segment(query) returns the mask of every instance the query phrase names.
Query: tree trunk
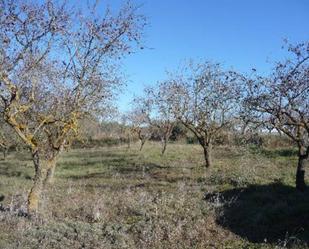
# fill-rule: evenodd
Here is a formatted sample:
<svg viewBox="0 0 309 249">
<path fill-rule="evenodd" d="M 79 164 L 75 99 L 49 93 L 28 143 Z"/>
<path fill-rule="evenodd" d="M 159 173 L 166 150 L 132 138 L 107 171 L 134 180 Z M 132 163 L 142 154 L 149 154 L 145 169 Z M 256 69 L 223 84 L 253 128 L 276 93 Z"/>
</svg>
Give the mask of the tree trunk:
<svg viewBox="0 0 309 249">
<path fill-rule="evenodd" d="M 163 156 L 166 150 L 167 144 L 167 140 L 165 137 L 162 141 L 163 149 L 162 147 L 161 155 Z"/>
<path fill-rule="evenodd" d="M 127 148 L 130 149 L 131 145 L 131 138 L 130 134 L 128 134 L 127 139 Z"/>
<path fill-rule="evenodd" d="M 48 184 L 52 184 L 54 181 L 54 174 L 56 166 L 56 158 L 54 158 L 52 159 L 47 161 L 47 168 L 46 175 L 44 181 L 44 185 Z"/>
<path fill-rule="evenodd" d="M 141 140 L 140 152 L 141 151 L 142 151 L 144 145 L 146 141 L 147 140 Z"/>
<path fill-rule="evenodd" d="M 299 153 L 298 163 L 296 175 L 296 188 L 301 191 L 304 191 L 306 189 L 305 178 L 305 168 L 307 163 L 308 165 L 308 155 Z"/>
<path fill-rule="evenodd" d="M 203 148 L 205 163 L 205 167 L 207 168 L 211 166 L 212 165 L 211 154 L 211 145 L 204 145 Z"/>
<path fill-rule="evenodd" d="M 27 207 L 28 211 L 28 215 L 31 216 L 36 215 L 37 211 L 38 211 L 39 203 L 41 197 L 41 193 L 43 188 L 43 181 L 44 179 L 43 168 L 40 161 L 38 152 L 37 151 L 32 154 L 34 166 L 35 166 L 35 175 L 33 185 L 30 192 L 28 196 L 28 205 Z"/>
<path fill-rule="evenodd" d="M 244 136 L 245 135 L 248 124 L 246 121 L 241 128 L 241 135 Z"/>
</svg>

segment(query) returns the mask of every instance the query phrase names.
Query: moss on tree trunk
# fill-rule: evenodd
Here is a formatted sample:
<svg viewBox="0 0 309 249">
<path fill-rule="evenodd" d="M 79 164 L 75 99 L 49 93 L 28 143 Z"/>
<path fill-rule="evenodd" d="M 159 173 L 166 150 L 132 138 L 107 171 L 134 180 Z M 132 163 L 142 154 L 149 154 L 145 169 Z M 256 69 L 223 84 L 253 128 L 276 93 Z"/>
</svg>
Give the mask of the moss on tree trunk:
<svg viewBox="0 0 309 249">
<path fill-rule="evenodd" d="M 37 150 L 32 154 L 33 158 L 33 162 L 35 167 L 35 174 L 32 188 L 31 189 L 28 196 L 28 203 L 27 207 L 29 216 L 33 216 L 37 214 L 40 200 L 41 198 L 41 193 L 43 189 L 43 183 L 44 177 L 43 168 L 39 158 L 39 154 Z"/>
<path fill-rule="evenodd" d="M 46 175 L 44 181 L 44 185 L 48 184 L 52 184 L 54 181 L 54 174 L 56 166 L 56 162 L 57 158 L 56 157 L 52 159 L 47 161 L 46 163 L 47 163 Z"/>
</svg>

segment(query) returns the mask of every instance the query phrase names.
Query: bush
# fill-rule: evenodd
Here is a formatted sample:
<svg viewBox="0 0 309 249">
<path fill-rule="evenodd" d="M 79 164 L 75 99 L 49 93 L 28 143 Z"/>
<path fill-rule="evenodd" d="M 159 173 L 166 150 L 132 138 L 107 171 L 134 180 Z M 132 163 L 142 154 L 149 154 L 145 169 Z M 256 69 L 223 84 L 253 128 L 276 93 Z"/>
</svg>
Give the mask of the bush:
<svg viewBox="0 0 309 249">
<path fill-rule="evenodd" d="M 177 141 L 182 139 L 186 137 L 187 133 L 187 129 L 180 123 L 176 123 L 176 124 L 173 128 L 170 138 L 171 141 Z"/>
<path fill-rule="evenodd" d="M 233 141 L 234 145 L 238 146 L 253 145 L 259 147 L 260 147 L 264 144 L 264 140 L 262 136 L 260 134 L 256 133 L 248 133 L 244 135 L 240 134 L 235 134 L 234 137 Z"/>
<path fill-rule="evenodd" d="M 191 136 L 187 136 L 186 139 L 186 143 L 189 144 L 198 144 L 198 141 L 196 137 L 194 136 L 195 137 Z"/>
</svg>

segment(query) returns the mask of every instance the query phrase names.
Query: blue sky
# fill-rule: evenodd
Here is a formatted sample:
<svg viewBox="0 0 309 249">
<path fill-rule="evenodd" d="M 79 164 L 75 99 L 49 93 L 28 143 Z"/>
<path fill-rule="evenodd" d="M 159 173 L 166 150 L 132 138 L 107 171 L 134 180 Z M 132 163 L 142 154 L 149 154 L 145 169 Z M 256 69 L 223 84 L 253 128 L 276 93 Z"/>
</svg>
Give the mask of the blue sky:
<svg viewBox="0 0 309 249">
<path fill-rule="evenodd" d="M 145 0 L 132 2 L 143 5 L 139 11 L 147 16 L 149 24 L 145 31 L 145 44 L 149 49 L 142 50 L 123 61 L 123 68 L 128 76 L 127 87 L 119 97 L 118 101 L 120 110 L 125 111 L 129 109 L 129 104 L 134 95 L 140 95 L 145 85 L 154 84 L 159 80 L 164 79 L 166 70 L 173 71 L 186 59 L 204 59 L 221 62 L 226 66 L 245 72 L 254 67 L 263 74 L 269 72 L 272 66 L 271 62 L 286 57 L 286 52 L 282 50 L 283 40 L 286 38 L 293 43 L 309 39 L 309 0 L 187 0 Z M 114 6 L 120 6 L 121 0 L 104 1 Z"/>
</svg>

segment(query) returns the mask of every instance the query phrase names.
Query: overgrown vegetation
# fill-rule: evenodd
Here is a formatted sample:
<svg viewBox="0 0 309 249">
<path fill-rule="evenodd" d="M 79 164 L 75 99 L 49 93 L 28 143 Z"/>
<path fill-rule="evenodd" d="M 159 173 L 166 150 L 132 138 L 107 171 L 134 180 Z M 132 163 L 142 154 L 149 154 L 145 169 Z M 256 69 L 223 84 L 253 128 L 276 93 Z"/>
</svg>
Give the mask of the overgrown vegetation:
<svg viewBox="0 0 309 249">
<path fill-rule="evenodd" d="M 143 152 L 139 152 L 139 145 L 134 143 L 129 150 L 126 145 L 119 147 L 108 147 L 88 149 L 77 149 L 67 153 L 60 159 L 54 186 L 44 191 L 38 220 L 30 220 L 22 215 L 26 212 L 27 191 L 31 183 L 32 172 L 31 159 L 26 153 L 9 154 L 8 160 L 0 165 L 1 197 L 1 209 L 0 248 L 227 248 L 307 248 L 309 240 L 308 227 L 308 192 L 297 192 L 294 187 L 294 164 L 297 159 L 294 147 L 274 148 L 236 148 L 232 146 L 220 146 L 214 148 L 214 165 L 206 171 L 203 165 L 202 149 L 198 145 L 170 144 L 165 156 L 160 156 L 160 143 L 151 142 L 146 144 Z"/>
</svg>

